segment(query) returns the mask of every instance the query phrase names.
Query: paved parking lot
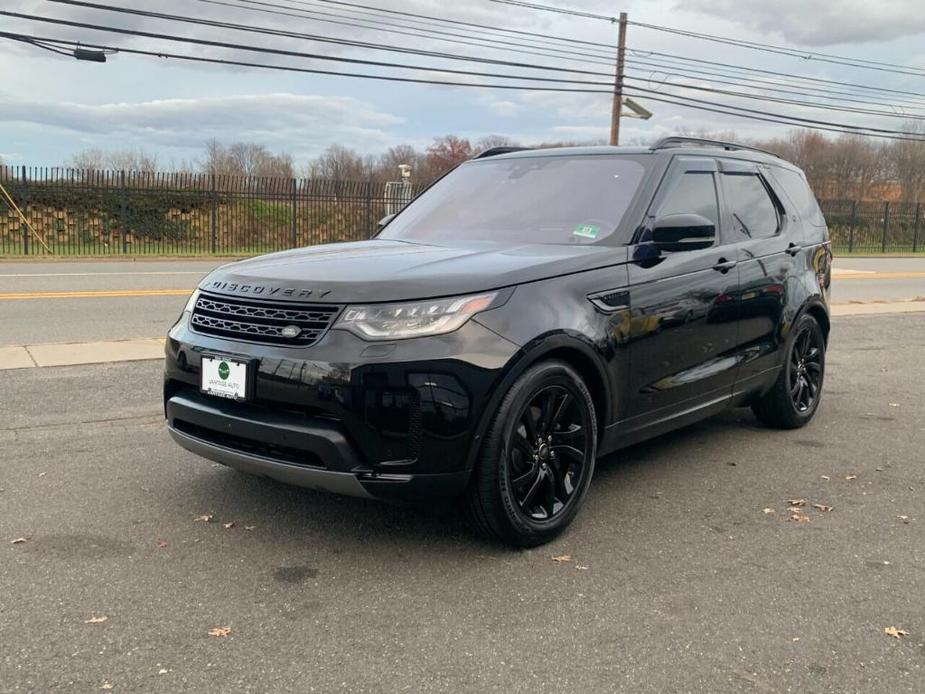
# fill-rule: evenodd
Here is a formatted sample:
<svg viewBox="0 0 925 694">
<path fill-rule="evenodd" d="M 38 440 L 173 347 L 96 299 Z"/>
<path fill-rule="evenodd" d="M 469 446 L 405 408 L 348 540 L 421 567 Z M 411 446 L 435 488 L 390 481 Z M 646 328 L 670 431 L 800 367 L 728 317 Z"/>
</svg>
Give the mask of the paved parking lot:
<svg viewBox="0 0 925 694">
<path fill-rule="evenodd" d="M 586 507 L 571 530 L 551 546 L 513 553 L 472 538 L 452 508 L 408 508 L 322 495 L 244 476 L 195 458 L 170 443 L 161 420 L 158 361 L 0 371 L 0 691 L 7 692 L 280 692 L 541 692 L 545 691 L 786 692 L 921 692 L 925 675 L 925 400 L 925 319 L 912 315 L 836 319 L 823 408 L 808 429 L 786 433 L 764 430 L 746 410 L 733 412 L 601 461 Z M 797 499 L 807 522 L 790 520 L 787 501 Z M 883 632 L 889 626 L 909 633 L 896 639 Z"/>
</svg>

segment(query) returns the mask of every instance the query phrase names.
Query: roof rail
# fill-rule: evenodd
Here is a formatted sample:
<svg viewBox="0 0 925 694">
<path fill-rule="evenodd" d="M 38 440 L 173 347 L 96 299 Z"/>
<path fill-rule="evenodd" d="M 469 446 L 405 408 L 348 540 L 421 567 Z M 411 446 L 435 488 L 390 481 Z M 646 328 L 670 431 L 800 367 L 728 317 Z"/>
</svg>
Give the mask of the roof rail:
<svg viewBox="0 0 925 694">
<path fill-rule="evenodd" d="M 485 150 L 475 155 L 472 159 L 480 159 L 515 152 L 532 149 L 528 147 L 512 146 L 501 146 L 499 147 L 493 147 Z"/>
<path fill-rule="evenodd" d="M 772 152 L 755 147 L 736 143 L 700 138 L 680 136 L 671 136 L 659 140 L 649 149 L 654 150 L 666 149 L 674 147 L 681 147 L 689 145 L 693 146 L 712 147 L 722 148 L 727 151 L 744 150 L 757 152 L 780 158 L 780 156 Z"/>
</svg>

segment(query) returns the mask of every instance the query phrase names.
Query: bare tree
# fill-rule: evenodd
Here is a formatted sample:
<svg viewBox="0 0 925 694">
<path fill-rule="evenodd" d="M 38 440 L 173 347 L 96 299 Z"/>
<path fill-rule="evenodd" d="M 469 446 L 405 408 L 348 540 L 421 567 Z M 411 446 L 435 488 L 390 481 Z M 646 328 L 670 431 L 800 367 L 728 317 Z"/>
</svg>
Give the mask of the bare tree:
<svg viewBox="0 0 925 694">
<path fill-rule="evenodd" d="M 434 179 L 472 157 L 473 149 L 470 140 L 451 135 L 436 138 L 427 150 L 426 163 L 428 176 Z"/>
<path fill-rule="evenodd" d="M 104 168 L 105 154 L 101 149 L 95 148 L 89 148 L 76 153 L 67 160 L 67 166 L 71 168 L 87 170 Z"/>
<path fill-rule="evenodd" d="M 342 181 L 362 181 L 369 180 L 373 165 L 371 160 L 344 146 L 336 144 L 330 146 L 318 157 L 309 164 L 305 172 L 307 177 L 327 180 Z"/>
<path fill-rule="evenodd" d="M 906 140 L 896 140 L 889 147 L 888 154 L 892 176 L 897 180 L 901 189 L 902 198 L 907 202 L 920 202 L 925 201 L 925 140 L 914 141 Z M 919 121 L 909 121 L 904 124 L 903 130 L 925 135 L 925 122 Z"/>
<path fill-rule="evenodd" d="M 492 148 L 501 147 L 515 147 L 520 145 L 510 137 L 503 135 L 492 134 L 483 137 L 476 141 L 472 151 L 478 153 Z"/>
<path fill-rule="evenodd" d="M 252 176 L 278 178 L 292 178 L 294 174 L 293 160 L 290 154 L 276 154 L 269 151 L 265 146 L 254 143 L 237 142 L 227 146 L 213 139 L 206 143 L 206 157 L 202 167 L 205 172 L 220 175 Z"/>
</svg>

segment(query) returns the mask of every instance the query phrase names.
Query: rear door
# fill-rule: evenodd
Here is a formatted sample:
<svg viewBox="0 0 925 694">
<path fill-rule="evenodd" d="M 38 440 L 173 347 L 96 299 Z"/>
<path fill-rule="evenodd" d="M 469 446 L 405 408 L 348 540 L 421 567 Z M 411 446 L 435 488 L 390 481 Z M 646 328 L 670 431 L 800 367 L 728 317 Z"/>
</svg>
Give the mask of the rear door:
<svg viewBox="0 0 925 694">
<path fill-rule="evenodd" d="M 646 221 L 631 248 L 628 268 L 631 307 L 630 342 L 631 373 L 628 379 L 626 410 L 643 426 L 707 402 L 730 397 L 735 373 L 734 351 L 737 339 L 737 290 L 736 249 L 724 243 L 717 185 L 718 169 L 716 159 L 709 157 L 675 157 L 647 213 Z M 718 231 L 712 247 L 674 252 L 654 249 L 647 230 L 657 216 L 696 213 L 714 222 Z M 628 431 L 637 427 L 628 422 Z"/>
<path fill-rule="evenodd" d="M 788 213 L 766 167 L 742 160 L 722 159 L 720 163 L 720 178 L 725 206 L 726 226 L 730 231 L 738 266 L 740 282 L 738 348 L 740 359 L 736 389 L 743 390 L 770 376 L 769 371 L 778 365 L 786 328 L 784 310 L 787 305 L 788 293 L 799 290 L 793 284 L 798 276 L 795 270 L 795 257 L 800 253 L 802 245 L 798 221 Z"/>
</svg>

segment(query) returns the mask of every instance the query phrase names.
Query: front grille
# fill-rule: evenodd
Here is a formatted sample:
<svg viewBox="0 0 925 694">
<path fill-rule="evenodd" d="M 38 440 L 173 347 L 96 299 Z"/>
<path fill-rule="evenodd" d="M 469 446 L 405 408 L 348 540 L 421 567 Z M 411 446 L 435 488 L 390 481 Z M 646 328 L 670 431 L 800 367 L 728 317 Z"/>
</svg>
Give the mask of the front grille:
<svg viewBox="0 0 925 694">
<path fill-rule="evenodd" d="M 299 346 L 309 346 L 318 342 L 332 325 L 340 310 L 340 306 L 324 304 L 285 304 L 219 296 L 202 293 L 197 300 L 191 318 L 191 326 L 196 332 L 244 341 Z M 299 334 L 294 337 L 287 336 L 282 330 L 293 325 L 299 329 Z"/>
</svg>

